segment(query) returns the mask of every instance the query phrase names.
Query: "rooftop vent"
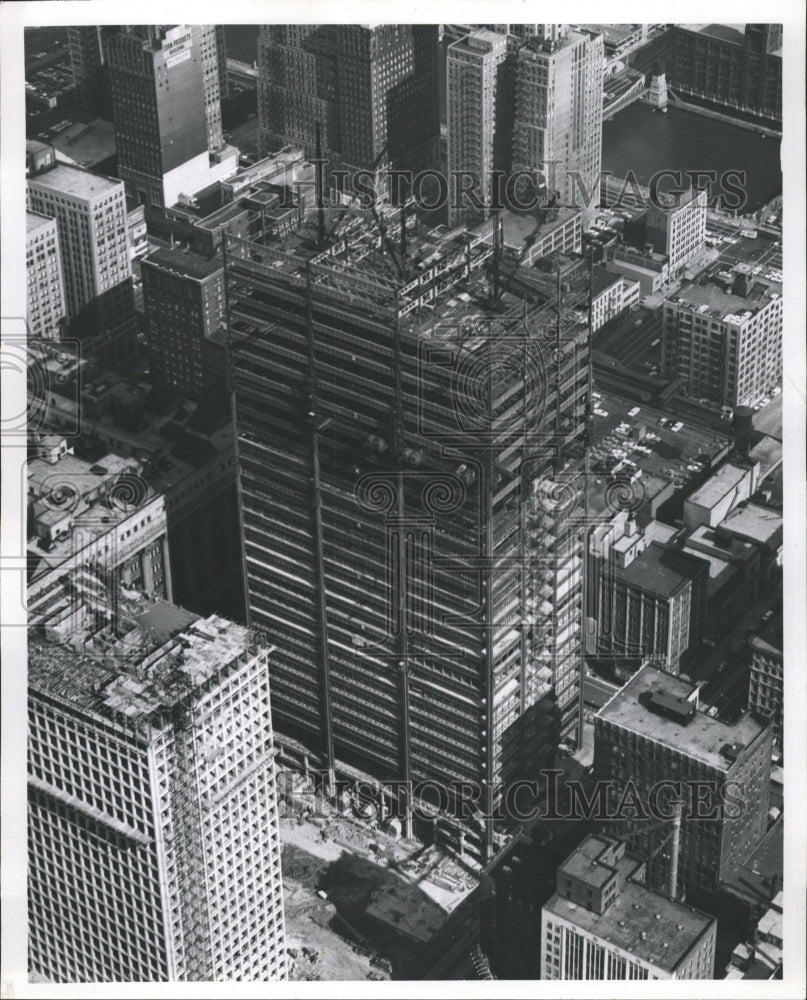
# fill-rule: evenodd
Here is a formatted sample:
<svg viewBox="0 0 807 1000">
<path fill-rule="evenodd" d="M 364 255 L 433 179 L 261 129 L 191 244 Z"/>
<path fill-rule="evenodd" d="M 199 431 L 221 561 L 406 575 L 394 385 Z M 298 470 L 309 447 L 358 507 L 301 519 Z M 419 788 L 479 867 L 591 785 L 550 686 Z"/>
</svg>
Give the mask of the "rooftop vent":
<svg viewBox="0 0 807 1000">
<path fill-rule="evenodd" d="M 692 719 L 696 713 L 696 705 L 685 697 L 676 696 L 665 692 L 653 691 L 647 702 L 649 708 L 656 713 L 671 719 L 683 725 L 687 725 Z"/>
</svg>

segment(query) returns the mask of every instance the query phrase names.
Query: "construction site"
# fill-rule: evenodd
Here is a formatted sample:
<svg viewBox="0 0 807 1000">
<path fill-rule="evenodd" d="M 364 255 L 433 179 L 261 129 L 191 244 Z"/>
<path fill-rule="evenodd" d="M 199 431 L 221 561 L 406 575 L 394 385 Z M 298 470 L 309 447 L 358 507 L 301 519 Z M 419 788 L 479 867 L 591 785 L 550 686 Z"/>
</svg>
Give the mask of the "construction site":
<svg viewBox="0 0 807 1000">
<path fill-rule="evenodd" d="M 270 666 L 274 717 L 284 764 L 320 770 L 329 789 L 337 779 L 438 783 L 445 789 L 466 781 L 485 790 L 477 813 L 464 823 L 456 820 L 452 803 L 423 828 L 408 800 L 376 803 L 401 815 L 406 838 L 436 838 L 451 850 L 482 863 L 506 841 L 507 831 L 493 828 L 496 788 L 532 771 L 579 722 L 583 519 L 574 515 L 586 492 L 568 488 L 583 474 L 589 386 L 589 286 L 571 278 L 587 269 L 583 260 L 551 259 L 538 267 L 522 267 L 532 241 L 519 253 L 505 248 L 498 217 L 474 229 L 423 226 L 413 204 L 393 208 L 340 212 L 328 230 L 321 209 L 281 242 L 225 237 L 224 251 L 250 623 L 278 647 Z"/>
<path fill-rule="evenodd" d="M 290 772 L 281 772 L 279 779 L 280 828 L 289 977 L 293 980 L 416 979 L 424 977 L 450 946 L 458 946 L 470 955 L 478 935 L 477 887 L 479 870 L 466 858 L 457 858 L 439 847 L 402 839 L 354 815 L 349 796 L 343 797 L 344 810 L 336 810 L 315 790 L 314 783 Z"/>
</svg>

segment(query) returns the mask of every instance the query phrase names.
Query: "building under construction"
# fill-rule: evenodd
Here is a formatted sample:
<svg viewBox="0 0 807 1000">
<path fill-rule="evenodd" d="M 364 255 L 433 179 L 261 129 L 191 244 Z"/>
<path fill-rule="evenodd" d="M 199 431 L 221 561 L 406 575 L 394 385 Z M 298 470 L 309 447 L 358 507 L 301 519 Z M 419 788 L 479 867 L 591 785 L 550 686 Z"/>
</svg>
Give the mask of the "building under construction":
<svg viewBox="0 0 807 1000">
<path fill-rule="evenodd" d="M 328 233 L 322 213 L 281 243 L 263 244 L 226 237 L 225 259 L 250 621 L 277 647 L 271 663 L 274 718 L 285 752 L 330 777 L 408 783 L 413 792 L 379 793 L 383 807 L 398 810 L 410 835 L 418 795 L 441 808 L 429 826 L 438 837 L 484 860 L 506 830 L 494 819 L 506 784 L 533 771 L 579 723 L 584 503 L 582 479 L 589 391 L 588 294 L 561 269 L 520 268 L 515 256 L 505 256 L 497 219 L 476 230 L 422 229 L 411 205 L 384 214 L 343 212 Z M 459 823 L 456 790 L 463 782 L 474 804 Z"/>
<path fill-rule="evenodd" d="M 286 978 L 282 883 L 266 649 L 247 629 L 213 615 L 204 619 L 163 601 L 153 601 L 124 590 L 111 601 L 101 581 L 84 568 L 74 572 L 69 592 L 75 611 L 68 635 L 45 622 L 30 634 L 28 664 L 29 690 L 29 971 L 54 982 L 98 982 L 271 980 Z"/>
</svg>

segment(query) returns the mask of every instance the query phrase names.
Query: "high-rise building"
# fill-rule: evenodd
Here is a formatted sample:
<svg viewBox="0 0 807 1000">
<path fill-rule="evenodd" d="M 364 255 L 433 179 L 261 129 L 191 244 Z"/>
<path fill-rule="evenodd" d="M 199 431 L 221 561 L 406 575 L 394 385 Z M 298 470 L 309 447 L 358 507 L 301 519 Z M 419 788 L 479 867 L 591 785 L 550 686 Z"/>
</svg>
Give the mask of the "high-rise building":
<svg viewBox="0 0 807 1000">
<path fill-rule="evenodd" d="M 32 212 L 26 212 L 27 323 L 30 335 L 37 338 L 60 340 L 66 315 L 61 260 L 56 220 Z"/>
<path fill-rule="evenodd" d="M 766 833 L 771 755 L 772 727 L 748 714 L 732 725 L 709 715 L 698 706 L 698 690 L 692 684 L 650 666 L 643 666 L 595 716 L 594 766 L 596 779 L 605 782 L 610 832 L 628 840 L 632 849 L 647 859 L 647 884 L 663 892 L 675 881 L 674 895 L 702 896 L 717 893 L 719 881 Z M 677 854 L 670 824 L 659 820 L 659 816 L 673 817 L 672 799 L 684 800 Z M 625 806 L 626 787 L 635 807 Z"/>
<path fill-rule="evenodd" d="M 439 53 L 437 25 L 310 25 L 262 25 L 258 48 L 259 151 L 263 155 L 288 145 L 301 146 L 309 157 L 315 155 L 317 126 L 321 129 L 322 149 L 332 163 L 339 163 L 346 169 L 382 169 L 392 166 L 414 170 L 433 165 L 439 140 L 439 111 L 436 97 Z"/>
<path fill-rule="evenodd" d="M 114 34 L 108 42 L 107 52 L 120 175 L 126 184 L 126 194 L 136 202 L 157 206 L 172 206 L 183 195 L 188 196 L 237 171 L 238 151 L 222 144 L 219 74 L 215 26 L 197 25 L 154 25 L 147 28 L 130 28 Z"/>
<path fill-rule="evenodd" d="M 224 321 L 224 279 L 222 262 L 219 257 L 207 258 L 181 246 L 157 248 L 141 261 L 147 342 L 151 359 L 151 370 L 156 379 L 191 397 L 213 399 L 221 396 L 225 389 L 225 362 L 223 340 L 215 341 Z"/>
<path fill-rule="evenodd" d="M 600 200 L 600 180 L 602 149 L 602 86 L 604 63 L 602 35 L 568 29 L 564 24 L 561 30 L 543 38 L 536 36 L 526 41 L 519 51 L 516 71 L 512 169 L 537 173 L 539 183 L 545 183 L 548 195 L 555 195 L 558 203 L 582 209 L 587 227 L 592 220 Z"/>
<path fill-rule="evenodd" d="M 541 978 L 557 980 L 623 980 L 712 979 L 714 974 L 717 919 L 644 886 L 645 861 L 626 850 L 624 842 L 590 834 L 557 870 L 557 891 L 542 909 L 541 946 Z"/>
<path fill-rule="evenodd" d="M 684 193 L 659 195 L 659 200 L 663 197 L 672 201 L 672 205 L 651 204 L 645 216 L 645 241 L 652 243 L 654 252 L 667 256 L 670 276 L 677 276 L 689 260 L 704 248 L 706 236 L 706 220 L 707 190 L 691 188 Z"/>
<path fill-rule="evenodd" d="M 62 163 L 28 178 L 28 207 L 36 212 L 56 219 L 63 272 L 66 309 L 71 334 L 76 336 L 103 361 L 116 365 L 124 362 L 136 349 L 136 324 L 127 231 L 126 199 L 122 182 Z"/>
<path fill-rule="evenodd" d="M 480 29 L 459 39 L 447 48 L 447 88 L 449 224 L 471 223 L 487 216 L 491 205 L 500 202 L 501 193 L 495 188 L 494 169 L 506 171 L 506 166 L 496 154 L 500 150 L 496 143 L 507 136 L 500 119 L 508 103 L 507 96 L 509 67 L 508 56 L 513 56 L 514 46 L 507 36 L 485 29 Z M 467 185 L 467 194 L 462 194 Z"/>
<path fill-rule="evenodd" d="M 287 978 L 274 756 L 267 662 L 272 653 L 244 628 L 214 615 L 202 618 L 167 603 L 121 594 L 111 613 L 86 573 L 75 584 L 82 596 L 70 633 L 60 642 L 51 630 L 31 632 L 28 662 L 29 704 L 29 853 L 29 970 L 54 982 L 100 982 L 274 980 Z"/>
<path fill-rule="evenodd" d="M 399 211 L 387 217 L 385 239 L 371 248 L 375 230 L 357 219 L 338 256 L 317 249 L 311 230 L 292 235 L 281 248 L 225 238 L 229 327 L 245 324 L 250 333 L 235 345 L 234 376 L 250 623 L 266 631 L 277 648 L 271 665 L 276 729 L 290 737 L 282 742 L 328 771 L 395 781 L 479 784 L 493 800 L 514 776 L 527 772 L 579 722 L 583 542 L 582 493 L 574 488 L 581 474 L 589 373 L 585 291 L 558 316 L 553 304 L 559 276 L 513 274 L 497 283 L 490 230 L 468 233 L 415 232 L 409 218 L 404 242 Z M 493 816 L 458 827 L 447 807 L 437 817 L 438 834 L 485 857 L 495 841 Z M 424 261 L 413 284 L 412 260 Z"/>
<path fill-rule="evenodd" d="M 663 302 L 662 375 L 669 379 L 679 379 L 684 393 L 694 398 L 708 400 L 713 406 L 735 408 L 742 405 L 754 405 L 768 394 L 782 379 L 782 343 L 783 321 L 781 283 L 763 276 L 753 276 L 751 264 L 736 264 L 731 280 L 718 276 L 702 283 L 688 282 Z"/>
</svg>

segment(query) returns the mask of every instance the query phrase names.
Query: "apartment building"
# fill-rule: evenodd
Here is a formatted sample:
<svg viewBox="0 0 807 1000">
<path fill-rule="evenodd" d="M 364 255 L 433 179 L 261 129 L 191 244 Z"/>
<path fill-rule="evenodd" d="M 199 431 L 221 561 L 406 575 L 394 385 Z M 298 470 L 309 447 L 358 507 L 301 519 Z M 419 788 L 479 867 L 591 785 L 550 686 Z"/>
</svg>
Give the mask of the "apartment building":
<svg viewBox="0 0 807 1000">
<path fill-rule="evenodd" d="M 766 829 L 771 761 L 772 727 L 747 714 L 731 725 L 699 708 L 697 687 L 651 666 L 643 666 L 595 716 L 594 770 L 597 779 L 607 782 L 607 806 L 617 818 L 608 823 L 608 833 L 628 840 L 632 850 L 647 859 L 647 885 L 664 892 L 677 868 L 676 893 L 686 893 L 688 899 L 717 893 L 720 880 L 764 835 Z M 651 821 L 660 809 L 672 817 L 671 800 L 676 797 L 684 801 L 678 856 L 674 863 L 671 852 L 675 842 L 668 824 Z M 619 806 L 629 781 L 641 806 L 632 812 L 619 814 Z M 654 812 L 647 810 L 653 788 Z M 700 804 L 692 804 L 696 793 Z"/>
<path fill-rule="evenodd" d="M 601 835 L 589 835 L 557 870 L 557 891 L 542 909 L 541 940 L 541 979 L 563 980 L 669 980 L 714 978 L 717 919 L 644 885 L 645 860 L 627 850 L 624 842 Z"/>
<path fill-rule="evenodd" d="M 56 220 L 30 211 L 26 213 L 26 269 L 27 291 L 27 320 L 30 337 L 57 340 L 61 339 L 66 315 L 62 268 Z"/>
<path fill-rule="evenodd" d="M 685 283 L 677 293 L 665 299 L 663 309 L 662 370 L 663 377 L 681 379 L 683 391 L 690 397 L 704 399 L 717 408 L 754 405 L 782 380 L 782 340 L 783 320 L 781 283 L 763 275 L 753 276 L 750 265 L 740 263 L 735 267 L 733 275 L 723 279 Z"/>
<path fill-rule="evenodd" d="M 375 228 L 359 218 L 334 246 L 317 249 L 314 226 L 289 236 L 281 247 L 224 238 L 230 327 L 245 333 L 234 345 L 234 383 L 250 621 L 269 635 L 278 650 L 271 666 L 276 728 L 283 736 L 283 749 L 328 771 L 407 781 L 485 781 L 491 792 L 529 768 L 579 723 L 583 538 L 582 495 L 574 486 L 580 476 L 588 383 L 587 323 L 570 307 L 559 329 L 554 308 L 532 304 L 525 289 L 543 280 L 544 302 L 552 303 L 558 276 L 516 275 L 499 297 L 504 323 L 490 320 L 492 244 L 489 230 L 463 234 L 407 229 L 407 258 L 394 255 L 401 242 L 402 212 L 391 212 L 385 221 L 386 243 L 373 243 Z M 493 820 L 460 828 L 448 810 L 437 819 L 438 835 L 484 857 L 495 843 Z M 497 358 L 489 405 L 473 389 L 487 370 L 488 351 Z M 533 459 L 529 442 L 547 440 L 555 461 Z M 551 498 L 555 479 L 568 487 L 563 511 Z M 528 330 L 554 338 L 551 358 L 541 354 L 539 335 Z M 534 552 L 529 574 L 521 571 L 525 551 Z M 575 308 L 586 310 L 585 281 Z M 404 807 L 405 828 L 412 830 L 411 812 Z M 544 383 L 543 365 L 557 368 Z M 415 277 L 411 260 L 425 262 Z"/>
<path fill-rule="evenodd" d="M 61 163 L 28 178 L 28 206 L 32 211 L 56 220 L 62 264 L 66 310 L 71 335 L 75 335 L 105 363 L 124 364 L 136 348 L 136 328 L 129 251 L 127 239 L 127 214 L 124 187 L 121 182 Z"/>
<path fill-rule="evenodd" d="M 512 170 L 537 171 L 548 193 L 555 196 L 558 204 L 573 207 L 583 212 L 583 229 L 589 229 L 600 200 L 600 177 L 602 153 L 602 87 L 604 67 L 603 36 L 574 30 L 565 25 L 556 25 L 557 31 L 528 39 L 520 48 L 516 67 L 515 108 L 512 136 Z"/>
<path fill-rule="evenodd" d="M 203 619 L 163 601 L 151 601 L 128 591 L 109 604 L 82 571 L 80 608 L 64 637 L 47 628 L 30 632 L 28 664 L 29 703 L 28 802 L 29 971 L 54 982 L 283 981 L 287 974 L 275 773 L 268 677 L 269 650 L 244 628 L 214 615 Z"/>
</svg>

